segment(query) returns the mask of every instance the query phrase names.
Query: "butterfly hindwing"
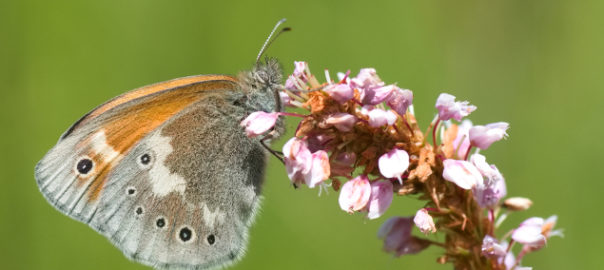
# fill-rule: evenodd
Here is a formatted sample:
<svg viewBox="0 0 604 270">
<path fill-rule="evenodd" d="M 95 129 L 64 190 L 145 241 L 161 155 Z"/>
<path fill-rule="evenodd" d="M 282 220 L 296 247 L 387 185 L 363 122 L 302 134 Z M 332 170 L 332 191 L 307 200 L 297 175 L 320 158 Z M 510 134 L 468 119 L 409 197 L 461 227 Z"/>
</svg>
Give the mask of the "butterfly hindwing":
<svg viewBox="0 0 604 270">
<path fill-rule="evenodd" d="M 217 115 L 213 102 L 219 102 L 211 96 L 170 120 L 165 126 L 144 138 L 110 175 L 99 209 L 99 218 L 92 225 L 97 227 L 130 257 L 136 260 L 162 268 L 176 267 L 190 269 L 203 269 L 228 263 L 240 257 L 246 244 L 247 231 L 260 198 L 259 193 L 264 167 L 264 151 L 258 143 L 249 139 L 241 132 L 230 132 L 228 137 L 218 141 L 216 134 L 235 127 L 224 126 L 225 115 Z M 231 157 L 228 162 L 221 164 L 216 162 L 217 155 L 226 155 Z M 238 125 L 238 120 L 227 118 L 228 124 Z M 233 116 L 244 112 L 233 107 Z M 256 166 L 243 166 L 253 159 Z M 130 168 L 139 168 L 135 173 Z M 205 123 L 200 126 L 193 123 Z M 225 114 L 224 109 L 218 114 Z"/>
</svg>

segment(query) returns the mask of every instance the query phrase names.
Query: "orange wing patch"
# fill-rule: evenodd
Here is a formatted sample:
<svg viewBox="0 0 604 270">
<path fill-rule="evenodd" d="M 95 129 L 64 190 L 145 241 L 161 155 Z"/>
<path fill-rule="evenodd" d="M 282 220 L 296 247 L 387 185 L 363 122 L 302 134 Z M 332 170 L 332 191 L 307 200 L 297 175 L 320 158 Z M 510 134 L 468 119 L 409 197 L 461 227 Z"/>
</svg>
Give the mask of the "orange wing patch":
<svg viewBox="0 0 604 270">
<path fill-rule="evenodd" d="M 95 117 L 95 113 L 100 110 L 106 111 L 114 108 L 119 111 L 115 112 L 118 117 L 112 118 L 101 126 L 98 131 L 82 142 L 81 148 L 85 145 L 90 146 L 90 156 L 97 162 L 96 170 L 97 174 L 90 186 L 93 188 L 89 190 L 89 201 L 97 200 L 105 184 L 107 175 L 130 150 L 137 143 L 145 136 L 188 106 L 200 100 L 205 96 L 203 92 L 208 90 L 229 89 L 236 87 L 236 81 L 230 80 L 207 81 L 164 92 L 128 106 L 116 107 L 137 97 L 143 97 L 139 91 L 147 93 L 157 93 L 166 87 L 171 81 L 144 88 L 125 94 L 95 110 L 79 124 Z M 129 95 L 127 101 L 125 95 Z M 203 76 L 207 78 L 211 76 Z"/>
<path fill-rule="evenodd" d="M 104 104 L 93 111 L 88 117 L 93 118 L 114 107 L 134 99 L 145 96 L 165 90 L 179 87 L 195 83 L 206 81 L 226 80 L 229 81 L 236 82 L 236 78 L 226 75 L 195 75 L 197 76 L 192 76 L 175 79 L 146 86 L 130 91 L 119 96 Z"/>
<path fill-rule="evenodd" d="M 127 102 L 146 96 L 161 92 L 162 91 L 173 89 L 199 83 L 213 81 L 221 81 L 237 83 L 237 79 L 231 76 L 225 75 L 196 75 L 187 77 L 179 78 L 142 87 L 133 90 L 114 98 L 93 110 L 77 121 L 62 137 L 63 138 L 67 136 L 75 130 L 76 128 L 93 119 L 105 112 Z"/>
</svg>

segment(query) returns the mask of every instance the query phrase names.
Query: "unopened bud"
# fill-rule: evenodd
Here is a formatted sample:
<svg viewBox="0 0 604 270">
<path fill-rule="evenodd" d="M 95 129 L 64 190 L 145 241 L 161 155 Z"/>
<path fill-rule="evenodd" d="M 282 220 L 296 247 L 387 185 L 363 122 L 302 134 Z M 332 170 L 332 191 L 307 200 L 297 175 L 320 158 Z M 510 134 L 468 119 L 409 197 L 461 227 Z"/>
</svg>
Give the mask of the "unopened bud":
<svg viewBox="0 0 604 270">
<path fill-rule="evenodd" d="M 503 204 L 504 207 L 510 210 L 515 211 L 523 211 L 528 209 L 533 203 L 530 199 L 522 197 L 512 197 L 507 199 L 506 199 Z"/>
</svg>

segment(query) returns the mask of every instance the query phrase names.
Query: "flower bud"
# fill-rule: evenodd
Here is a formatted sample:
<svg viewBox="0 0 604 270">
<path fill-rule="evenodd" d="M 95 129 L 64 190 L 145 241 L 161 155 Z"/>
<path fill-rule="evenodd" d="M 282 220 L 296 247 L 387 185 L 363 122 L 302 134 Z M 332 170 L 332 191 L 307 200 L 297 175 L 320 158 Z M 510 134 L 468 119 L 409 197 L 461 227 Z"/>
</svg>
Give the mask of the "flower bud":
<svg viewBox="0 0 604 270">
<path fill-rule="evenodd" d="M 415 224 L 420 230 L 422 233 L 426 234 L 430 233 L 434 233 L 436 232 L 436 228 L 433 219 L 428 213 L 428 211 L 424 208 L 420 208 L 422 209 L 418 210 L 413 220 Z"/>
<path fill-rule="evenodd" d="M 523 211 L 529 209 L 531 205 L 532 206 L 533 202 L 530 199 L 522 197 L 513 197 L 506 199 L 503 204 L 504 207 L 510 210 L 515 211 Z"/>
</svg>

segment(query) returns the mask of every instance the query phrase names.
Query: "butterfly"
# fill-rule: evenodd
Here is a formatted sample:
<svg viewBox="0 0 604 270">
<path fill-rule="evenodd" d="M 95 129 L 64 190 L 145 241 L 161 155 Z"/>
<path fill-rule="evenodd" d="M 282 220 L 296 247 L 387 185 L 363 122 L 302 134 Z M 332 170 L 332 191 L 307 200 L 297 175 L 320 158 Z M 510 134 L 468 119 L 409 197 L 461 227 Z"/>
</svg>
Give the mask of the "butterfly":
<svg viewBox="0 0 604 270">
<path fill-rule="evenodd" d="M 282 20 L 274 28 L 258 55 L 256 64 L 251 71 L 243 72 L 237 77 L 222 75 L 202 75 L 179 78 L 142 87 L 123 94 L 97 107 L 75 122 L 60 138 L 58 142 L 35 166 L 35 175 L 40 191 L 49 202 L 61 212 L 88 225 L 106 237 L 130 259 L 156 268 L 167 269 L 206 269 L 228 265 L 241 258 L 247 244 L 247 234 L 259 205 L 268 149 L 265 142 L 277 137 L 283 132 L 283 124 L 280 120 L 269 138 L 248 138 L 239 123 L 253 111 L 273 112 L 283 110 L 278 94 L 282 77 L 280 65 L 275 59 L 259 60 Z"/>
</svg>

